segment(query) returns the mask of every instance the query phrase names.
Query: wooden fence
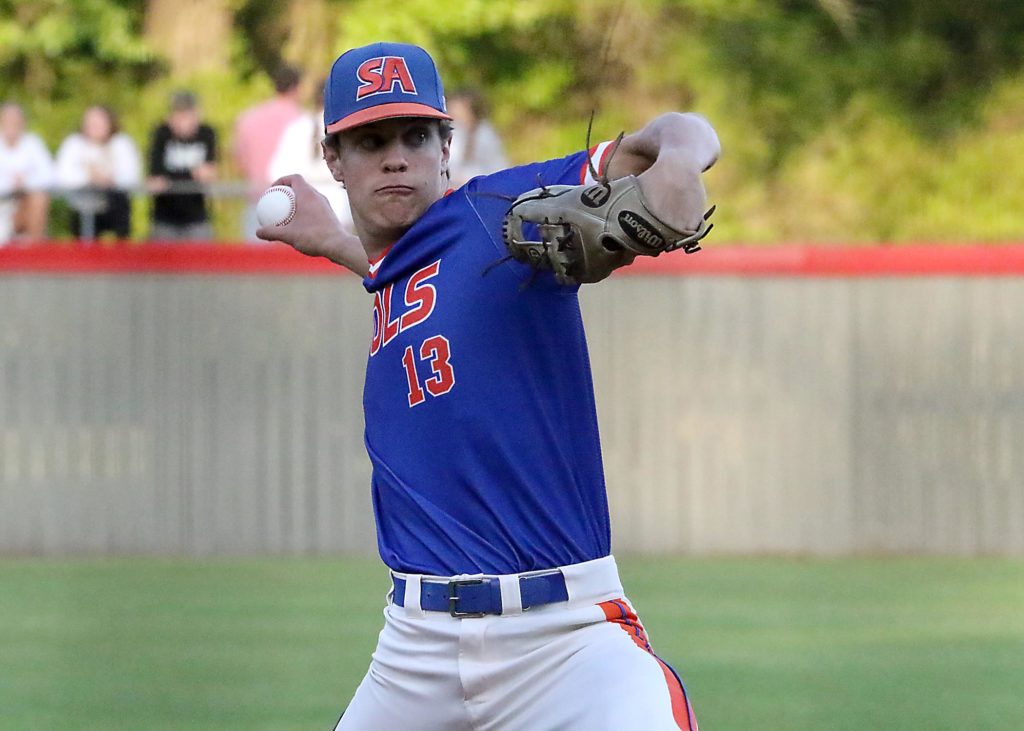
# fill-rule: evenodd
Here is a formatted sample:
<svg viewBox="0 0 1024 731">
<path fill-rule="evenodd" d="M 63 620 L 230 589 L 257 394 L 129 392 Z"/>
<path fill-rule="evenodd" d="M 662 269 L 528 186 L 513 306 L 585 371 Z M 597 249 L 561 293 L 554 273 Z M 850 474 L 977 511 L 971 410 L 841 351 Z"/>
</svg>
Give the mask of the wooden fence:
<svg viewBox="0 0 1024 731">
<path fill-rule="evenodd" d="M 904 552 L 1024 555 L 1024 247 L 1003 247 L 998 257 L 989 250 L 875 249 L 841 252 L 724 250 L 643 263 L 636 276 L 615 277 L 582 293 L 599 407 L 616 551 L 842 555 Z M 361 388 L 370 328 L 369 301 L 357 279 L 283 250 L 189 248 L 0 251 L 0 552 L 19 554 L 166 554 L 374 552 L 368 492 L 369 468 L 362 446 Z"/>
</svg>

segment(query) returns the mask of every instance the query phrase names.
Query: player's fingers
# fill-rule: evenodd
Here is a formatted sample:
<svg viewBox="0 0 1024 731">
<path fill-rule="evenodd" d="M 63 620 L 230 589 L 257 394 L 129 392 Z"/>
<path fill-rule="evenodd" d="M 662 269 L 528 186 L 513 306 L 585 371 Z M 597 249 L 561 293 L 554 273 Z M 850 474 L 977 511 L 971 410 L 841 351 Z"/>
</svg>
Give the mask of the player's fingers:
<svg viewBox="0 0 1024 731">
<path fill-rule="evenodd" d="M 282 231 L 284 227 L 280 226 L 261 226 L 255 231 L 255 235 L 262 240 L 271 241 L 282 241 Z"/>
<path fill-rule="evenodd" d="M 290 187 L 295 194 L 297 201 L 303 200 L 308 201 L 312 199 L 321 199 L 325 202 L 327 201 L 326 197 L 310 183 L 304 179 L 301 174 L 290 174 L 281 177 L 274 181 L 272 185 L 284 185 Z M 307 204 L 296 207 L 307 208 L 309 204 Z"/>
<path fill-rule="evenodd" d="M 283 185 L 294 188 L 301 187 L 309 187 L 309 185 L 302 175 L 297 173 L 295 174 L 290 174 L 280 177 L 273 182 L 272 185 Z"/>
</svg>

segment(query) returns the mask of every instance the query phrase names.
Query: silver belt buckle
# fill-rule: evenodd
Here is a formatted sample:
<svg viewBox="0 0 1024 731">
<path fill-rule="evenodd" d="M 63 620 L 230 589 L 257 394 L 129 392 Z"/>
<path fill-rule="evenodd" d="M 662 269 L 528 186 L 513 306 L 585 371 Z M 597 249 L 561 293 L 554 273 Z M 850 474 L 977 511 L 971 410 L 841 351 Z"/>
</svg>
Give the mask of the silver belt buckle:
<svg viewBox="0 0 1024 731">
<path fill-rule="evenodd" d="M 456 607 L 459 600 L 458 589 L 461 586 L 480 585 L 484 583 L 484 579 L 475 578 L 477 579 L 464 579 L 452 580 L 448 582 L 448 593 L 449 615 L 455 618 L 477 618 L 486 616 L 487 612 L 462 612 Z"/>
</svg>

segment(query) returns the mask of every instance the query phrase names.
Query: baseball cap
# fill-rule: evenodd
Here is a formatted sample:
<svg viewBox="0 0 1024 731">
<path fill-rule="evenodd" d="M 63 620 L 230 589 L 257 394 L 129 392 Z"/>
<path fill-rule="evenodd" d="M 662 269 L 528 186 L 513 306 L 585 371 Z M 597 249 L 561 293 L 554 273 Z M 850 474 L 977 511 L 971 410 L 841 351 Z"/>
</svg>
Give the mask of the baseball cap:
<svg viewBox="0 0 1024 731">
<path fill-rule="evenodd" d="M 452 120 L 447 112 L 442 82 L 433 60 L 423 48 L 409 44 L 379 42 L 347 51 L 335 61 L 326 85 L 324 97 L 324 124 L 326 133 L 330 134 L 384 119 L 399 117 L 423 117 Z"/>
</svg>

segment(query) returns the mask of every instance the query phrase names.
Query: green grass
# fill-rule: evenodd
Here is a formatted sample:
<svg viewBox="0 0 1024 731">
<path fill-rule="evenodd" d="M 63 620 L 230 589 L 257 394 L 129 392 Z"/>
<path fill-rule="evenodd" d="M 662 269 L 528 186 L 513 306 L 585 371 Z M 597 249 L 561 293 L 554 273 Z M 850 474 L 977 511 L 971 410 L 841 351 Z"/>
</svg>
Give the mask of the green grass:
<svg viewBox="0 0 1024 731">
<path fill-rule="evenodd" d="M 52 729 L 329 729 L 366 669 L 379 629 L 387 575 L 376 561 L 347 559 L 195 560 L 132 559 L 67 561 L 12 559 L 0 560 L 0 730 Z M 647 626 L 654 648 L 683 675 L 703 729 L 1024 729 L 1024 561 L 1002 559 L 795 560 L 787 559 L 665 559 L 619 560 L 627 590 Z"/>
</svg>

